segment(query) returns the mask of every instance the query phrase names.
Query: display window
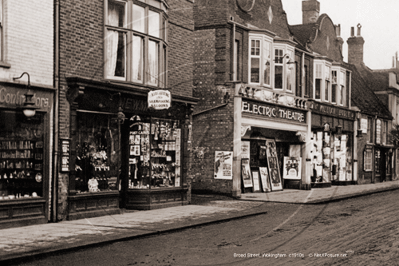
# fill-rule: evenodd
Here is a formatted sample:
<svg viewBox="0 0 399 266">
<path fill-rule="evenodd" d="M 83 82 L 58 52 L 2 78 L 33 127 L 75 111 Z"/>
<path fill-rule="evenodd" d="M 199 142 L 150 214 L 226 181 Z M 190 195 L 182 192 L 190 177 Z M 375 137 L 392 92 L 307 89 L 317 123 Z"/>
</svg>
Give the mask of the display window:
<svg viewBox="0 0 399 266">
<path fill-rule="evenodd" d="M 352 143 L 352 136 L 349 134 L 335 134 L 331 132 L 320 131 L 313 133 L 313 147 L 312 151 L 313 157 L 313 169 L 312 182 L 318 183 L 336 181 L 352 181 L 352 154 L 353 150 Z"/>
<path fill-rule="evenodd" d="M 0 111 L 0 200 L 10 200 L 22 198 L 30 198 L 43 197 L 44 189 L 43 183 L 44 153 L 44 114 L 38 113 L 29 119 L 24 116 L 22 112 L 8 111 Z"/>
<path fill-rule="evenodd" d="M 118 186 L 120 162 L 120 155 L 118 121 L 114 115 L 98 114 L 78 112 L 77 119 L 76 154 L 75 172 L 76 170 L 75 189 L 78 193 L 96 192 L 118 190 Z"/>
<path fill-rule="evenodd" d="M 133 122 L 130 126 L 129 133 L 129 158 L 128 185 L 129 189 L 155 189 L 171 187 L 180 187 L 181 145 L 181 130 L 179 120 L 161 119 L 157 119 L 149 117 L 143 117 Z"/>
</svg>

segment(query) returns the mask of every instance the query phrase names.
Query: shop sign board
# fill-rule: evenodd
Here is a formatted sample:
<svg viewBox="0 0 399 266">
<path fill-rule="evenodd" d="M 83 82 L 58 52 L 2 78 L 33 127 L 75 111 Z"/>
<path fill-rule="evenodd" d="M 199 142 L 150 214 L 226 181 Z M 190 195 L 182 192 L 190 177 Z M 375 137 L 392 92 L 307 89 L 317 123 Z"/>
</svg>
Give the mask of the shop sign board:
<svg viewBox="0 0 399 266">
<path fill-rule="evenodd" d="M 361 128 L 359 129 L 361 130 L 363 134 L 367 134 L 368 119 L 362 118 L 361 117 L 360 124 Z"/>
<path fill-rule="evenodd" d="M 25 89 L 10 87 L 0 86 L 0 107 L 4 106 L 5 107 L 17 107 L 22 106 L 25 102 L 25 95 L 29 90 Z M 42 109 L 50 109 L 52 106 L 52 100 L 51 93 L 37 90 L 31 89 L 33 95 L 32 99 L 35 104 L 35 107 Z"/>
<path fill-rule="evenodd" d="M 290 121 L 297 122 L 305 124 L 306 122 L 306 112 L 301 110 L 294 109 L 266 103 L 261 103 L 249 101 L 243 101 L 242 106 L 242 113 L 246 113 L 251 114 L 257 116 L 270 117 L 268 118 L 280 119 Z"/>
<path fill-rule="evenodd" d="M 156 110 L 162 110 L 169 109 L 171 106 L 171 95 L 170 91 L 164 90 L 153 90 L 155 91 L 150 91 L 148 94 L 148 108 L 153 108 Z"/>
<path fill-rule="evenodd" d="M 232 175 L 233 152 L 227 151 L 217 151 L 215 152 L 215 156 L 214 175 L 215 179 L 223 179 L 232 180 L 233 176 Z"/>
<path fill-rule="evenodd" d="M 355 112 L 350 110 L 345 109 L 323 104 L 316 102 L 314 102 L 314 103 L 310 105 L 310 109 L 314 112 L 316 113 L 323 114 L 340 118 L 346 119 L 355 120 Z"/>
</svg>

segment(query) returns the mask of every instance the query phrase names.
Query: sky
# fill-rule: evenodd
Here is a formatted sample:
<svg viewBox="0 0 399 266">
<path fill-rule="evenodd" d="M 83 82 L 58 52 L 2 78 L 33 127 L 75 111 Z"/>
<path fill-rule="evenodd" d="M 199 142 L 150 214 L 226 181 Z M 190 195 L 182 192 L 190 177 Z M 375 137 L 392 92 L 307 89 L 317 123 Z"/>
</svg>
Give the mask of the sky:
<svg viewBox="0 0 399 266">
<path fill-rule="evenodd" d="M 347 40 L 350 36 L 351 27 L 355 27 L 355 36 L 357 32 L 357 24 L 362 24 L 361 34 L 365 41 L 364 48 L 364 61 L 367 66 L 372 69 L 386 69 L 392 67 L 392 58 L 399 49 L 399 0 L 319 0 L 320 4 L 320 14 L 326 13 L 332 20 L 335 25 L 341 24 L 341 36 L 345 42 L 343 50 L 344 61 L 347 61 Z M 282 0 L 283 7 L 287 14 L 288 24 L 293 25 L 302 24 L 302 0 Z"/>
</svg>

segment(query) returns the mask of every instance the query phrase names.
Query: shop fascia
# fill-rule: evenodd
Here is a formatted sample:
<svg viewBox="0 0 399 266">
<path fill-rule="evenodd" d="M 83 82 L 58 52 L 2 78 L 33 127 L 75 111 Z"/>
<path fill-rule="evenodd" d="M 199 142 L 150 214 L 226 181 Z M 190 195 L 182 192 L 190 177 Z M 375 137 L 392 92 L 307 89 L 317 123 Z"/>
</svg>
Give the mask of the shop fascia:
<svg viewBox="0 0 399 266">
<path fill-rule="evenodd" d="M 21 106 L 24 104 L 25 100 L 25 95 L 26 91 L 21 89 L 12 88 L 0 87 L 0 104 L 3 104 L 13 106 Z M 41 96 L 36 93 L 33 94 L 35 95 L 31 98 L 34 102 L 36 107 L 44 108 L 48 108 L 50 105 L 50 101 L 48 97 Z"/>
<path fill-rule="evenodd" d="M 305 112 L 300 111 L 292 109 L 284 108 L 279 106 L 275 106 L 267 104 L 247 101 L 242 101 L 242 113 L 248 113 L 256 115 L 287 120 L 296 121 L 302 123 L 306 123 L 306 116 Z"/>
</svg>

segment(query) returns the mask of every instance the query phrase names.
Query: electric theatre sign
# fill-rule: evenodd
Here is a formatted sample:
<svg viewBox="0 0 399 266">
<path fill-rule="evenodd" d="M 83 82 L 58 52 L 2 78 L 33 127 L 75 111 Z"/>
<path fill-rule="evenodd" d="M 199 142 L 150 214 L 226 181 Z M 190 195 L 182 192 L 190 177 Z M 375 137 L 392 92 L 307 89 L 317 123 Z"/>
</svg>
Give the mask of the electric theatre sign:
<svg viewBox="0 0 399 266">
<path fill-rule="evenodd" d="M 270 118 L 280 119 L 298 122 L 302 123 L 306 123 L 306 112 L 294 109 L 286 108 L 278 106 L 271 105 L 263 103 L 260 103 L 244 101 L 242 103 L 242 113 L 246 113 L 258 116 L 262 116 Z"/>
</svg>

